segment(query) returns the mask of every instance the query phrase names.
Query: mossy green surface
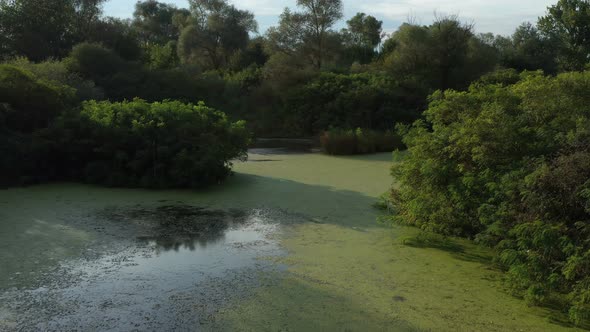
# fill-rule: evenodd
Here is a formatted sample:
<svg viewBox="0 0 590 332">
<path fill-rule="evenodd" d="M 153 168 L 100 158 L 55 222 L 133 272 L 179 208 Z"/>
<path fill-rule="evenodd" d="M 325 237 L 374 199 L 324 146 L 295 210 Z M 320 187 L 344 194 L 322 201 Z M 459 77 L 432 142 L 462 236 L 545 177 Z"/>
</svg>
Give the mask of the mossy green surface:
<svg viewBox="0 0 590 332">
<path fill-rule="evenodd" d="M 386 228 L 376 223 L 377 212 L 366 203 L 376 200 L 391 184 L 389 172 L 391 154 L 360 157 L 334 158 L 319 155 L 301 156 L 285 156 L 282 165 L 273 168 L 271 163 L 239 165 L 238 171 L 251 174 L 264 174 L 314 186 L 319 185 L 331 192 L 324 197 L 303 197 L 307 212 L 322 217 L 322 223 L 307 223 L 293 226 L 281 242 L 290 254 L 279 262 L 288 265 L 288 270 L 279 284 L 259 289 L 255 297 L 240 303 L 235 303 L 221 313 L 217 320 L 226 322 L 231 330 L 260 331 L 557 331 L 574 329 L 550 323 L 550 317 L 560 314 L 539 308 L 531 308 L 502 290 L 501 273 L 490 266 L 492 253 L 467 241 L 447 238 L 444 243 L 423 240 L 417 229 L 397 226 Z"/>
<path fill-rule="evenodd" d="M 214 320 L 220 329 L 243 331 L 557 331 L 574 329 L 550 323 L 550 317 L 558 314 L 543 309 L 531 308 L 502 290 L 501 273 L 491 268 L 487 262 L 491 253 L 468 242 L 452 239 L 441 243 L 423 240 L 416 229 L 396 226 L 387 227 L 375 222 L 380 212 L 370 207 L 392 183 L 389 173 L 391 154 L 351 157 L 331 157 L 319 154 L 287 155 L 252 155 L 249 162 L 235 164 L 236 175 L 225 184 L 205 191 L 153 191 L 100 188 L 73 184 L 57 184 L 0 191 L 0 286 L 26 287 L 29 273 L 37 273 L 61 260 L 79 255 L 85 243 L 100 235 L 70 226 L 66 227 L 62 221 L 63 217 L 86 218 L 93 208 L 123 204 L 160 204 L 163 200 L 221 209 L 265 207 L 287 211 L 287 215 L 302 215 L 307 222 L 288 223 L 280 241 L 289 254 L 276 262 L 288 267 L 284 273 L 259 276 L 274 279 L 254 291 L 254 296 L 231 302 L 214 316 Z M 10 280 L 16 271 L 21 273 L 21 279 Z"/>
</svg>

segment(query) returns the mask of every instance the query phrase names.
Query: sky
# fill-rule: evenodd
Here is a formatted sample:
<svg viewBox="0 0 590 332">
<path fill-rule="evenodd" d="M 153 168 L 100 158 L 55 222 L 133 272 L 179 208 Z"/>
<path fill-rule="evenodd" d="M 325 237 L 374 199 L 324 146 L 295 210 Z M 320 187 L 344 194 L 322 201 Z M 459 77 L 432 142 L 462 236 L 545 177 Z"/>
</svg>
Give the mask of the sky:
<svg viewBox="0 0 590 332">
<path fill-rule="evenodd" d="M 492 32 L 496 34 L 508 35 L 512 33 L 517 26 L 524 22 L 536 22 L 538 17 L 544 15 L 548 6 L 555 4 L 558 0 L 413 0 L 343 0 L 345 14 L 345 18 L 338 26 L 344 26 L 346 20 L 358 12 L 363 12 L 376 17 L 384 22 L 384 30 L 388 32 L 394 32 L 400 24 L 411 18 L 414 22 L 425 25 L 431 23 L 435 15 L 457 15 L 465 22 L 474 23 L 477 32 Z M 259 24 L 259 30 L 262 34 L 269 27 L 277 24 L 278 17 L 285 7 L 295 8 L 296 0 L 228 0 L 237 7 L 254 12 Z M 123 18 L 131 18 L 136 0 L 109 0 L 104 6 L 105 15 Z M 188 0 L 159 0 L 162 2 L 174 4 L 179 7 L 188 7 Z"/>
</svg>

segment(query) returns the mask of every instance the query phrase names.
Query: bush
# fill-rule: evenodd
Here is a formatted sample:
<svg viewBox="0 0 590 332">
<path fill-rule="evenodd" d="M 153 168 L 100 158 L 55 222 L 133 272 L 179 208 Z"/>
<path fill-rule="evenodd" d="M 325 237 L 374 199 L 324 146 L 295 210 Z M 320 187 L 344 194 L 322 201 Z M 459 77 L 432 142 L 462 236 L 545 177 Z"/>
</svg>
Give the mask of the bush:
<svg viewBox="0 0 590 332">
<path fill-rule="evenodd" d="M 332 129 L 323 133 L 320 139 L 323 151 L 328 154 L 337 155 L 368 154 L 378 152 L 391 152 L 398 149 L 402 149 L 403 145 L 400 137 L 391 131 L 385 132 L 380 132 L 369 130 L 365 130 L 358 128 L 355 130 L 348 130 Z"/>
<path fill-rule="evenodd" d="M 72 87 L 76 92 L 77 101 L 94 100 L 100 100 L 104 98 L 104 94 L 103 90 L 97 87 L 93 81 L 84 79 L 77 73 L 69 71 L 64 61 L 49 60 L 39 63 L 34 63 L 25 58 L 16 58 L 7 63 L 10 64 L 32 73 L 38 78 L 55 84 Z"/>
<path fill-rule="evenodd" d="M 99 83 L 106 78 L 112 76 L 121 71 L 127 69 L 129 64 L 115 52 L 99 44 L 91 43 L 82 43 L 74 47 L 69 57 L 65 60 L 69 70 L 72 72 L 78 73 L 84 77 Z"/>
<path fill-rule="evenodd" d="M 10 65 L 0 65 L 0 102 L 5 105 L 0 108 L 1 118 L 6 129 L 22 132 L 31 132 L 37 129 L 47 127 L 60 113 L 64 109 L 72 105 L 74 97 L 75 90 L 70 87 L 47 81 L 38 79 L 29 71 Z"/>
<path fill-rule="evenodd" d="M 401 87 L 389 77 L 383 74 L 366 73 L 349 75 L 329 73 L 323 73 L 306 83 L 291 89 L 285 99 L 285 103 L 282 111 L 289 126 L 296 128 L 300 135 L 314 135 L 331 127 L 344 128 L 354 128 L 359 127 L 377 130 L 388 130 L 391 123 L 412 122 L 417 118 L 422 107 L 422 98 L 414 95 Z"/>
<path fill-rule="evenodd" d="M 579 323 L 588 315 L 590 304 L 590 226 L 590 109 L 590 72 L 562 74 L 556 77 L 546 77 L 539 73 L 524 73 L 518 82 L 512 84 L 511 80 L 491 80 L 491 84 L 476 83 L 466 92 L 447 91 L 434 94 L 425 119 L 415 123 L 404 138 L 409 156 L 392 168 L 399 187 L 391 192 L 391 200 L 396 212 L 394 220 L 444 234 L 465 236 L 496 247 L 499 254 L 498 260 L 508 271 L 507 281 L 515 293 L 523 297 L 531 304 L 543 304 L 556 297 L 565 297 L 569 305 L 572 320 Z M 512 77 L 510 73 L 498 77 Z"/>
<path fill-rule="evenodd" d="M 232 160 L 246 158 L 246 151 L 250 138 L 243 122 L 231 123 L 223 113 L 207 107 L 202 103 L 195 105 L 172 101 L 149 103 L 143 100 L 137 99 L 130 102 L 115 103 L 90 101 L 83 104 L 81 115 L 83 121 L 90 121 L 94 128 L 85 138 L 94 144 L 93 153 L 86 162 L 84 179 L 88 182 L 115 186 L 161 188 L 197 188 L 220 182 L 230 174 Z"/>
</svg>

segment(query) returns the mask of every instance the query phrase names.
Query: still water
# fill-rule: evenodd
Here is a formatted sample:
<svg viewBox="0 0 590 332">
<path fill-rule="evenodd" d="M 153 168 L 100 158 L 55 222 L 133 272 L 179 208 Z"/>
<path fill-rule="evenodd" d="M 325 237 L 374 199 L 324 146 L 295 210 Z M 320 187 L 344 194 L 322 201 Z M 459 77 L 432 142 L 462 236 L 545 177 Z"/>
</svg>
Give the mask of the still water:
<svg viewBox="0 0 590 332">
<path fill-rule="evenodd" d="M 384 226 L 376 222 L 379 212 L 370 207 L 392 183 L 389 173 L 392 158 L 389 154 L 355 157 L 330 157 L 315 153 L 286 153 L 280 149 L 252 150 L 249 162 L 235 164 L 236 175 L 223 185 L 203 191 L 153 191 L 102 188 L 75 184 L 53 184 L 0 191 L 0 331 L 219 331 L 557 331 L 574 329 L 559 323 L 559 312 L 529 308 L 502 290 L 501 273 L 484 262 L 489 253 L 465 241 L 456 240 L 461 252 L 448 252 L 433 248 L 418 248 L 405 245 L 407 239 L 417 235 L 417 230 L 398 226 Z"/>
</svg>

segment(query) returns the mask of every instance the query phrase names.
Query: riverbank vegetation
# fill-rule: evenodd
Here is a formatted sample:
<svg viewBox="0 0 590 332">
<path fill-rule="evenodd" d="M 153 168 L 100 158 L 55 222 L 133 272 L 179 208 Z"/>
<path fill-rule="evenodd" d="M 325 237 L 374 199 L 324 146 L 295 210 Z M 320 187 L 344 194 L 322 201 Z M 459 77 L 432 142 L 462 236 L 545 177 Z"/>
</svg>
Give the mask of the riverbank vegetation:
<svg viewBox="0 0 590 332">
<path fill-rule="evenodd" d="M 497 250 L 497 262 L 506 269 L 507 283 L 515 294 L 523 297 L 530 305 L 557 304 L 567 310 L 572 321 L 579 324 L 586 323 L 590 317 L 589 276 L 590 172 L 590 72 L 563 73 L 555 77 L 545 76 L 540 72 L 523 72 L 515 83 L 477 81 L 466 91 L 435 92 L 423 119 L 415 123 L 405 134 L 404 142 L 408 147 L 408 153 L 401 163 L 394 165 L 393 174 L 399 186 L 392 190 L 390 198 L 394 211 L 393 220 L 447 235 L 468 237 Z"/>
<path fill-rule="evenodd" d="M 430 96 L 430 104 L 423 118 L 401 130 L 408 151 L 402 162 L 394 166 L 392 173 L 398 185 L 391 191 L 388 206 L 393 209 L 392 220 L 446 235 L 467 237 L 496 249 L 496 262 L 506 270 L 506 282 L 514 294 L 523 297 L 530 305 L 545 305 L 563 308 L 573 323 L 586 326 L 590 318 L 590 254 L 588 225 L 590 221 L 590 110 L 589 106 L 590 72 L 584 70 L 588 65 L 588 43 L 582 39 L 590 30 L 590 3 L 583 1 L 558 1 L 536 25 L 521 26 L 510 42 L 516 46 L 504 60 L 514 68 L 485 75 L 464 91 L 454 90 L 437 91 Z M 535 60 L 525 65 L 526 59 Z M 521 53 L 534 51 L 527 56 Z"/>
<path fill-rule="evenodd" d="M 370 130 L 365 130 L 358 128 L 355 130 L 350 130 L 332 129 L 325 132 L 321 135 L 320 140 L 321 145 L 324 152 L 331 155 L 341 155 L 368 154 L 380 152 L 388 152 L 403 149 L 403 144 L 399 135 L 392 131 L 383 132 Z"/>
</svg>

